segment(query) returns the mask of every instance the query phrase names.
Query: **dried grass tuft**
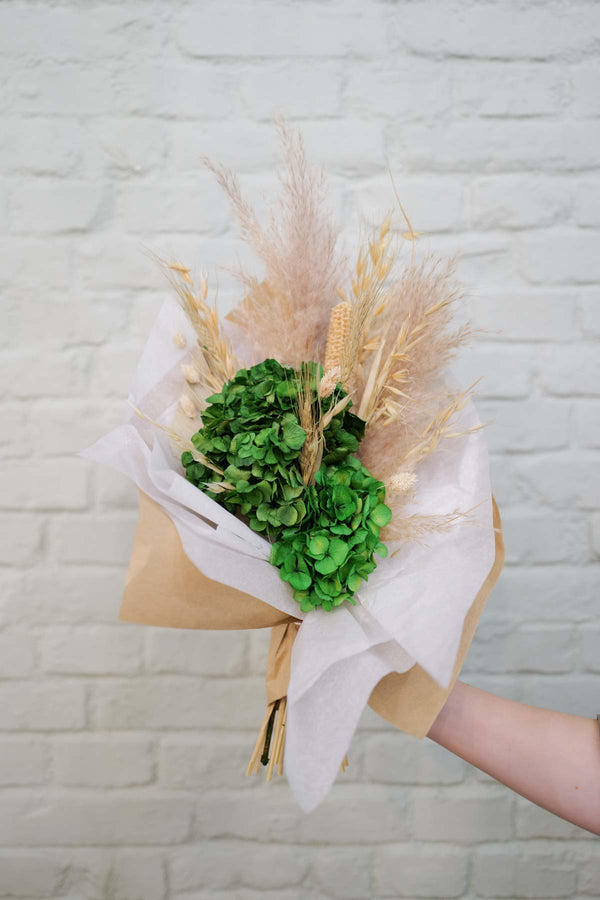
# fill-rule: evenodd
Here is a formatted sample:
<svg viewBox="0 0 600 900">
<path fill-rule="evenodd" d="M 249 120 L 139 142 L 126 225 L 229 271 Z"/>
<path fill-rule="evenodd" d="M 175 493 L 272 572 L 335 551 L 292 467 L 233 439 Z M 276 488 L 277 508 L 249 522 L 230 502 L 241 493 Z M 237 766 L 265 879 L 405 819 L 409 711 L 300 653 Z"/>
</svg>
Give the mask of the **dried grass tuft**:
<svg viewBox="0 0 600 900">
<path fill-rule="evenodd" d="M 205 276 L 201 276 L 199 289 L 196 288 L 189 269 L 178 262 L 167 262 L 154 254 L 154 259 L 165 273 L 176 293 L 181 305 L 197 335 L 197 345 L 194 349 L 191 364 L 184 364 L 182 371 L 184 377 L 190 386 L 194 388 L 194 399 L 201 402 L 197 404 L 202 410 L 202 401 L 211 394 L 220 391 L 224 383 L 231 379 L 239 369 L 240 365 L 231 343 L 224 334 L 219 321 L 216 298 L 212 306 L 207 302 L 208 290 L 208 282 Z"/>
<path fill-rule="evenodd" d="M 326 210 L 323 171 L 319 168 L 308 167 L 301 133 L 291 133 L 281 117 L 276 120 L 286 172 L 280 176 L 281 194 L 277 205 L 269 207 L 266 224 L 259 223 L 254 211 L 242 194 L 236 176 L 230 171 L 204 158 L 205 165 L 212 171 L 228 196 L 240 226 L 242 238 L 252 247 L 265 267 L 263 279 L 247 274 L 239 268 L 232 271 L 246 290 L 245 299 L 226 317 L 242 329 L 257 359 L 273 357 L 283 364 L 298 367 L 302 361 L 322 358 L 329 313 L 337 298 L 336 294 L 342 272 L 342 260 L 336 248 L 340 232 Z"/>
</svg>

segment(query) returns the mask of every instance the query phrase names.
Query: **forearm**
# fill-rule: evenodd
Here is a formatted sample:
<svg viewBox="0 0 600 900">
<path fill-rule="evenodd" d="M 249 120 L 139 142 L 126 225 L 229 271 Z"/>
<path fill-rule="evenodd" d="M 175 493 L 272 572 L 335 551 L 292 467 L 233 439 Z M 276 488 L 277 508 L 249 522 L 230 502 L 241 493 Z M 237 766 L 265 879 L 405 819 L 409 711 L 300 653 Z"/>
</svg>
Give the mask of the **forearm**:
<svg viewBox="0 0 600 900">
<path fill-rule="evenodd" d="M 581 827 L 600 835 L 600 736 L 596 720 L 541 709 L 501 698 L 458 681 L 428 734 L 430 738 L 536 804 Z"/>
</svg>

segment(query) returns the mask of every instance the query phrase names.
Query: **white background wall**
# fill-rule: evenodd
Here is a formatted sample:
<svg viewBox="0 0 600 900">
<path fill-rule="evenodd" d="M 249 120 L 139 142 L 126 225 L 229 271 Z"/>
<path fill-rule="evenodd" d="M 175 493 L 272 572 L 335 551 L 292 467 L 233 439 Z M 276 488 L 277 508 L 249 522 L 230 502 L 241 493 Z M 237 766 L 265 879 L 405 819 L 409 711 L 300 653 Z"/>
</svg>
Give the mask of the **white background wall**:
<svg viewBox="0 0 600 900">
<path fill-rule="evenodd" d="M 600 858 L 597 839 L 532 806 L 431 744 L 409 740 L 369 714 L 351 747 L 351 766 L 321 808 L 307 819 L 293 803 L 285 782 L 267 787 L 242 775 L 262 714 L 266 635 L 182 633 L 118 624 L 117 616 L 136 517 L 136 493 L 124 479 L 74 458 L 73 453 L 120 421 L 132 370 L 166 289 L 142 246 L 174 253 L 198 268 L 249 258 L 235 237 L 229 209 L 198 160 L 204 152 L 237 168 L 250 195 L 271 187 L 278 148 L 271 116 L 277 107 L 302 128 L 312 160 L 326 164 L 336 210 L 353 237 L 359 212 L 385 211 L 393 202 L 384 159 L 388 154 L 405 207 L 434 251 L 462 250 L 461 273 L 472 292 L 467 308 L 477 325 L 493 329 L 460 364 L 461 378 L 485 377 L 478 401 L 482 416 L 498 418 L 488 431 L 494 487 L 506 527 L 507 563 L 469 655 L 463 678 L 500 694 L 589 716 L 600 710 L 600 297 L 600 89 L 600 4 L 592 2 L 385 2 L 381 0 L 314 2 L 4 2 L 0 3 L 0 283 L 3 295 L 0 507 L 2 540 L 0 627 L 0 896 L 65 900 L 175 900 L 406 897 L 588 897 L 600 895 Z M 235 299 L 221 273 L 225 299 Z"/>
</svg>

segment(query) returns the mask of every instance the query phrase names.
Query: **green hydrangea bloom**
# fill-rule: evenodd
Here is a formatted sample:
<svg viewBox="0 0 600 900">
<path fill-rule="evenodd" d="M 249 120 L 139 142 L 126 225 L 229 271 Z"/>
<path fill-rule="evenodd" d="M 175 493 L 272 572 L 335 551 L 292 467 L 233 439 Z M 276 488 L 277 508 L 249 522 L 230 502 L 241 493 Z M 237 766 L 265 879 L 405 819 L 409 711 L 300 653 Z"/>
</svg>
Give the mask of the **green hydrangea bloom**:
<svg viewBox="0 0 600 900">
<path fill-rule="evenodd" d="M 375 567 L 373 553 L 387 554 L 378 534 L 392 515 L 385 503 L 385 488 L 352 456 L 364 435 L 365 422 L 350 411 L 351 401 L 330 423 L 324 432 L 325 452 L 313 486 L 304 485 L 298 460 L 307 435 L 297 419 L 297 371 L 270 358 L 255 366 L 241 370 L 217 393 L 208 398 L 208 406 L 202 414 L 203 427 L 191 438 L 195 447 L 224 472 L 224 478 L 234 489 L 220 492 L 208 490 L 207 484 L 216 480 L 214 471 L 195 460 L 190 452 L 184 452 L 181 459 L 187 479 L 229 510 L 246 516 L 249 526 L 274 541 L 270 561 L 279 568 L 281 577 L 290 583 L 303 612 L 321 606 L 328 610 L 352 598 L 360 583 Z M 318 400 L 318 385 L 323 373 L 319 363 L 306 362 L 301 370 L 310 386 L 313 403 L 320 403 L 322 415 L 346 394 L 339 383 L 332 396 Z"/>
<path fill-rule="evenodd" d="M 270 561 L 279 567 L 281 576 L 294 590 L 294 597 L 301 605 L 301 611 L 306 612 L 319 606 L 328 611 L 346 601 L 354 602 L 353 595 L 376 567 L 374 555 L 387 556 L 387 548 L 380 540 L 380 530 L 391 520 L 391 510 L 385 504 L 385 485 L 371 475 L 358 459 L 349 455 L 342 465 L 322 466 L 316 474 L 315 484 L 306 489 L 307 514 L 299 527 L 285 529 L 272 547 Z"/>
</svg>

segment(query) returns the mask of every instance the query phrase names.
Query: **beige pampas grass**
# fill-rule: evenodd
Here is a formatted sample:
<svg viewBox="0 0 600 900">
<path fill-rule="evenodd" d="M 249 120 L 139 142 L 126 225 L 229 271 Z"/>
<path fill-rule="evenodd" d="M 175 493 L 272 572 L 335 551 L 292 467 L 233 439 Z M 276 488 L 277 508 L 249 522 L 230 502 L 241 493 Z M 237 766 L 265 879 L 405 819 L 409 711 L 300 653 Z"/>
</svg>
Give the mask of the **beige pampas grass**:
<svg viewBox="0 0 600 900">
<path fill-rule="evenodd" d="M 456 353 L 475 333 L 469 323 L 457 329 L 451 329 L 455 304 L 462 298 L 462 292 L 456 281 L 454 260 L 444 264 L 429 257 L 418 265 L 407 267 L 386 292 L 386 304 L 380 316 L 373 319 L 365 344 L 372 348 L 359 372 L 361 377 L 360 411 L 367 423 L 367 431 L 358 454 L 367 467 L 379 467 L 380 477 L 391 475 L 386 460 L 397 470 L 401 467 L 412 469 L 430 452 L 434 451 L 442 439 L 450 437 L 454 432 L 450 425 L 450 418 L 464 406 L 473 387 L 462 393 L 450 390 L 443 381 L 443 371 Z"/>
<path fill-rule="evenodd" d="M 259 278 L 237 269 L 234 273 L 246 291 L 245 300 L 226 317 L 243 331 L 258 360 L 273 356 L 282 364 L 297 367 L 304 361 L 322 358 L 330 310 L 337 298 L 336 294 L 342 275 L 341 259 L 336 248 L 339 232 L 326 210 L 323 172 L 308 166 L 301 134 L 293 134 L 279 117 L 277 123 L 286 171 L 281 178 L 282 193 L 277 207 L 270 207 L 265 225 L 259 222 L 252 208 L 244 198 L 234 174 L 209 160 L 203 160 L 227 194 L 240 225 L 242 238 L 254 249 L 264 267 L 264 276 Z"/>
<path fill-rule="evenodd" d="M 473 526 L 486 527 L 477 518 L 472 516 L 473 509 L 464 511 L 456 510 L 447 514 L 433 515 L 429 516 L 400 514 L 393 516 L 389 524 L 382 529 L 381 540 L 385 542 L 417 543 L 423 544 L 426 538 L 435 533 L 448 532 L 460 521 Z M 401 546 L 394 551 L 393 556 L 400 550 Z"/>
</svg>

